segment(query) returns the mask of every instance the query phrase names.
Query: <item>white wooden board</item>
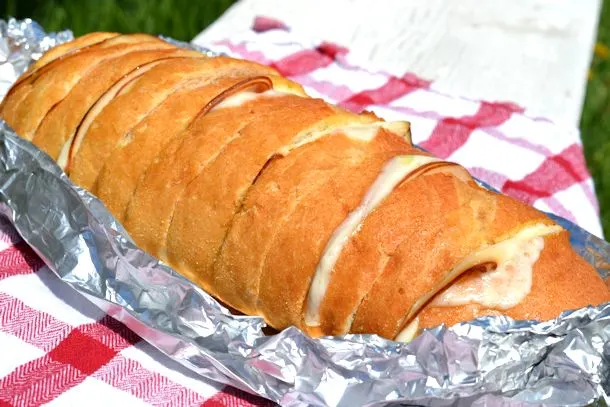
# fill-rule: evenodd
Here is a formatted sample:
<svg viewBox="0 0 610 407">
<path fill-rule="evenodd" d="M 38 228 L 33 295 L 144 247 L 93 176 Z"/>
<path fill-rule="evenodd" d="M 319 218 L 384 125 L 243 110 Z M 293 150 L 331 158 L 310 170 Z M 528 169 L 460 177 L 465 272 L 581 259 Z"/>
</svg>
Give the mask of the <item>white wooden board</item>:
<svg viewBox="0 0 610 407">
<path fill-rule="evenodd" d="M 298 33 L 339 43 L 349 47 L 353 58 L 397 74 L 409 71 L 436 82 L 436 88 L 455 94 L 476 99 L 513 101 L 527 108 L 531 114 L 548 117 L 559 123 L 578 126 L 585 90 L 587 74 L 600 10 L 600 0 L 291 0 L 241 0 L 193 41 L 204 45 L 215 39 L 225 38 L 249 28 L 255 16 L 261 15 L 281 19 Z"/>
</svg>

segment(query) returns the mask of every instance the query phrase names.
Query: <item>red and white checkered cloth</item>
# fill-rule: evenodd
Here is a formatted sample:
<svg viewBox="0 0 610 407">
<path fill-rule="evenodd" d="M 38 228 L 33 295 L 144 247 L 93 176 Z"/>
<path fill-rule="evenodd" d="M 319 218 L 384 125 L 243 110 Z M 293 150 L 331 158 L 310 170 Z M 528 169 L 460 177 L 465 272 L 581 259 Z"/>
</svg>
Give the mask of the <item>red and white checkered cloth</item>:
<svg viewBox="0 0 610 407">
<path fill-rule="evenodd" d="M 411 120 L 414 141 L 439 156 L 463 164 L 480 178 L 508 194 L 574 221 L 595 234 L 601 235 L 597 205 L 592 182 L 584 161 L 578 130 L 558 127 L 547 120 L 529 117 L 521 108 L 512 104 L 474 101 L 444 94 L 435 90 L 433 84 L 408 73 L 399 77 L 380 72 L 372 72 L 350 63 L 348 50 L 329 43 L 298 41 L 280 22 L 260 18 L 252 30 L 242 36 L 206 45 L 229 54 L 273 65 L 284 74 L 303 84 L 312 96 L 319 96 L 353 110 L 369 109 L 386 119 Z M 43 404 L 58 405 L 107 405 L 238 406 L 267 405 L 271 403 L 236 390 L 206 381 L 189 372 L 143 341 L 127 328 L 102 312 L 65 286 L 20 239 L 6 220 L 0 220 L 0 405 L 38 406 Z"/>
<path fill-rule="evenodd" d="M 62 282 L 19 237 L 6 218 L 0 218 L 0 406 L 134 406 L 177 406 L 236 407 L 273 406 L 272 402 L 203 379 L 179 365 L 145 342 L 121 323 L 105 314 Z"/>
<path fill-rule="evenodd" d="M 360 62 L 351 61 L 348 49 L 328 42 L 303 38 L 279 21 L 266 18 L 257 18 L 253 28 L 231 38 L 199 44 L 235 56 L 273 66 L 286 76 L 304 85 L 308 93 L 355 111 L 369 110 L 388 120 L 407 120 L 411 122 L 413 141 L 441 158 L 456 162 L 468 168 L 472 174 L 499 190 L 547 212 L 551 212 L 570 220 L 596 235 L 602 237 L 598 206 L 593 183 L 585 163 L 579 129 L 557 125 L 543 118 L 533 117 L 524 109 L 512 103 L 479 101 L 446 94 L 436 89 L 434 84 L 411 73 L 398 76 L 365 68 Z"/>
</svg>

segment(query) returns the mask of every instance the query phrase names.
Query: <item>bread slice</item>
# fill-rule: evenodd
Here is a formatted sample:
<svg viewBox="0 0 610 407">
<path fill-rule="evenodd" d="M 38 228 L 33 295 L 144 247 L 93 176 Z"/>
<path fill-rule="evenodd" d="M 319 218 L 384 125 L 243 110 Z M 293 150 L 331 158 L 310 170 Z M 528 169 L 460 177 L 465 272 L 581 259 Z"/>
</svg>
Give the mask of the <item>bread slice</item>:
<svg viewBox="0 0 610 407">
<path fill-rule="evenodd" d="M 83 35 L 70 42 L 65 43 L 51 49 L 38 61 L 34 64 L 35 70 L 34 74 L 38 75 L 46 70 L 55 66 L 52 64 L 59 64 L 63 58 L 71 57 L 72 55 L 83 51 L 88 52 L 93 51 L 97 52 L 101 49 L 113 47 L 120 44 L 131 43 L 135 41 L 142 41 L 161 40 L 160 38 L 142 33 L 135 33 L 125 34 L 109 32 L 99 32 Z"/>
<path fill-rule="evenodd" d="M 65 97 L 79 80 L 84 77 L 98 64 L 106 59 L 116 57 L 137 50 L 172 48 L 170 44 L 150 36 L 134 36 L 129 37 L 131 41 L 120 42 L 110 47 L 102 48 L 92 48 L 87 51 L 78 52 L 66 58 L 48 64 L 32 75 L 29 82 L 23 82 L 20 89 L 10 96 L 5 105 L 3 115 L 6 121 L 25 139 L 31 140 L 40 123 L 48 111 Z"/>
<path fill-rule="evenodd" d="M 367 191 L 387 161 L 398 154 L 417 154 L 418 150 L 405 143 L 403 139 L 388 132 L 380 132 L 371 143 L 379 144 L 364 150 L 370 153 L 359 157 L 354 154 L 351 166 L 340 166 L 341 171 L 330 178 L 318 189 L 302 197 L 299 204 L 285 219 L 274 236 L 264 260 L 259 285 L 258 311 L 275 327 L 280 329 L 293 325 L 299 326 L 312 335 L 319 335 L 318 328 L 305 325 L 306 302 L 313 278 L 324 251 L 334 232 L 344 221 L 348 215 L 357 209 Z"/>
<path fill-rule="evenodd" d="M 310 142 L 271 160 L 249 191 L 242 206 L 234 218 L 215 265 L 214 276 L 214 288 L 224 301 L 243 312 L 258 314 L 259 283 L 267 255 L 273 249 L 276 238 L 284 230 L 294 225 L 289 220 L 299 206 L 312 199 L 333 182 L 348 190 L 359 189 L 359 183 L 348 183 L 354 179 L 344 176 L 350 173 L 362 173 L 363 178 L 387 157 L 414 149 L 405 144 L 403 138 L 387 132 L 382 126 L 387 123 L 376 121 L 370 117 L 339 112 L 318 134 L 309 132 Z M 300 277 L 294 273 L 293 267 L 286 260 L 271 266 L 286 268 L 286 273 L 277 274 L 277 287 L 282 287 L 286 290 L 277 298 L 284 309 L 287 297 L 294 295 L 290 285 L 284 280 Z M 300 308 L 299 297 L 295 295 L 289 308 Z M 308 237 L 294 235 L 295 241 L 301 243 Z M 368 129 L 368 137 L 364 137 L 364 129 Z M 361 132 L 354 137 L 356 127 Z M 322 216 L 315 212 L 311 216 Z M 336 193 L 341 194 L 337 186 Z M 313 269 L 308 272 L 313 275 Z"/>
<path fill-rule="evenodd" d="M 170 49 L 136 51 L 103 61 L 86 76 L 79 81 L 63 100 L 59 102 L 48 112 L 35 133 L 32 142 L 56 160 L 60 160 L 64 167 L 69 149 L 73 141 L 76 130 L 88 111 L 99 98 L 124 76 L 150 62 L 175 57 L 182 57 L 192 55 L 192 51 L 168 48 Z"/>
<path fill-rule="evenodd" d="M 94 32 L 78 37 L 71 41 L 53 47 L 43 54 L 37 61 L 32 64 L 28 70 L 28 74 L 38 69 L 56 59 L 62 58 L 75 52 L 78 52 L 89 47 L 120 35 L 119 33 L 111 32 Z"/>
<path fill-rule="evenodd" d="M 90 43 L 82 47 L 77 46 L 69 52 L 56 58 L 52 58 L 44 63 L 29 76 L 25 78 L 25 81 L 31 84 L 39 79 L 39 77 L 56 68 L 70 62 L 71 58 L 77 57 L 79 53 L 98 53 L 106 48 L 111 48 L 117 45 L 139 42 L 162 41 L 157 37 L 142 33 L 124 34 L 115 35 L 115 33 L 94 33 L 90 39 Z M 69 43 L 63 44 L 68 45 Z"/>
<path fill-rule="evenodd" d="M 291 205 L 297 204 L 292 194 L 283 189 L 277 188 L 272 169 L 278 166 L 285 172 L 297 163 L 296 157 L 300 157 L 302 153 L 301 147 L 305 146 L 343 130 L 350 133 L 354 141 L 361 141 L 358 137 L 369 136 L 382 127 L 392 128 L 398 133 L 408 138 L 408 126 L 404 123 L 386 123 L 374 115 L 368 114 L 358 115 L 339 110 L 298 135 L 288 144 L 280 149 L 248 192 L 243 204 L 234 218 L 215 265 L 215 287 L 223 298 L 234 307 L 246 312 L 256 313 L 256 302 L 262 263 L 270 245 L 272 235 L 278 231 L 278 223 L 283 219 L 280 215 Z M 298 169 L 292 173 L 295 178 L 293 187 L 303 193 L 300 177 L 309 173 Z M 322 152 L 319 157 L 311 157 L 312 162 L 328 162 L 328 156 Z M 244 242 L 248 242 L 257 249 L 245 251 L 240 249 Z M 265 222 L 260 222 L 258 209 L 263 208 Z M 322 178 L 314 182 L 325 182 Z M 281 165 L 274 161 L 281 160 Z M 298 162 L 302 166 L 307 163 Z M 256 206 L 254 211 L 251 206 Z"/>
<path fill-rule="evenodd" d="M 276 73 L 272 68 L 233 59 L 218 57 L 219 58 L 201 59 L 197 58 L 181 59 L 176 58 L 162 62 L 142 75 L 135 81 L 127 84 L 119 94 L 103 108 L 101 112 L 92 120 L 73 155 L 69 174 L 73 181 L 85 188 L 92 188 L 105 162 L 109 158 L 121 139 L 161 105 L 166 98 L 178 90 L 185 87 L 194 88 L 223 72 L 251 72 L 255 75 Z"/>
</svg>

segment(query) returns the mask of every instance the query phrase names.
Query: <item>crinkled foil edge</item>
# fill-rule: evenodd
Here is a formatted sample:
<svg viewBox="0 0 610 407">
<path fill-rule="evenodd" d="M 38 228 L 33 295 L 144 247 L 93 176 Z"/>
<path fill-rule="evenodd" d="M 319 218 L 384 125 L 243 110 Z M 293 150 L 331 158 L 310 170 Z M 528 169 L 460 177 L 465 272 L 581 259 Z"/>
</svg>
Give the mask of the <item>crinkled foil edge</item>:
<svg viewBox="0 0 610 407">
<path fill-rule="evenodd" d="M 373 335 L 348 335 L 341 337 L 311 339 L 293 327 L 272 336 L 264 336 L 262 318 L 232 315 L 210 296 L 171 269 L 137 248 L 124 230 L 94 196 L 75 186 L 47 155 L 16 135 L 5 123 L 0 121 L 0 209 L 24 239 L 63 281 L 109 314 L 127 325 L 144 339 L 175 360 L 204 377 L 240 388 L 288 406 L 306 405 L 373 406 L 400 403 L 423 405 L 604 405 L 610 390 L 610 304 L 567 312 L 555 320 L 544 322 L 515 321 L 505 317 L 489 317 L 448 328 L 440 327 L 425 332 L 409 344 L 392 342 Z M 34 21 L 0 22 L 0 56 L 10 54 L 0 65 L 16 62 L 13 72 L 18 75 L 46 44 L 56 44 L 71 38 L 71 34 L 46 34 Z M 552 216 L 572 233 L 573 246 L 606 276 L 605 265 L 610 259 L 610 245 L 563 219 Z"/>
</svg>

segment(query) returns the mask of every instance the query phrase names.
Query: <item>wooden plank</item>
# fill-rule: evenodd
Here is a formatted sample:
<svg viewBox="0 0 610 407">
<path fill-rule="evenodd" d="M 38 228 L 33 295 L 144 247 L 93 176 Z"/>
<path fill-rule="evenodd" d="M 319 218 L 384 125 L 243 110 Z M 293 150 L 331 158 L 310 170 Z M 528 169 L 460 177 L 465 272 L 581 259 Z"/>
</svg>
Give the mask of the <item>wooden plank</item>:
<svg viewBox="0 0 610 407">
<path fill-rule="evenodd" d="M 600 0 L 431 0 L 427 1 L 363 0 L 241 0 L 211 26 L 195 38 L 194 42 L 204 45 L 215 39 L 225 38 L 249 28 L 255 16 L 262 15 L 277 18 L 287 23 L 297 33 L 342 44 L 350 48 L 352 58 L 397 74 L 409 71 L 434 81 L 437 89 L 470 98 L 513 101 L 527 108 L 531 114 L 548 117 L 558 122 L 578 126 L 585 91 L 586 81 L 600 10 Z"/>
</svg>

